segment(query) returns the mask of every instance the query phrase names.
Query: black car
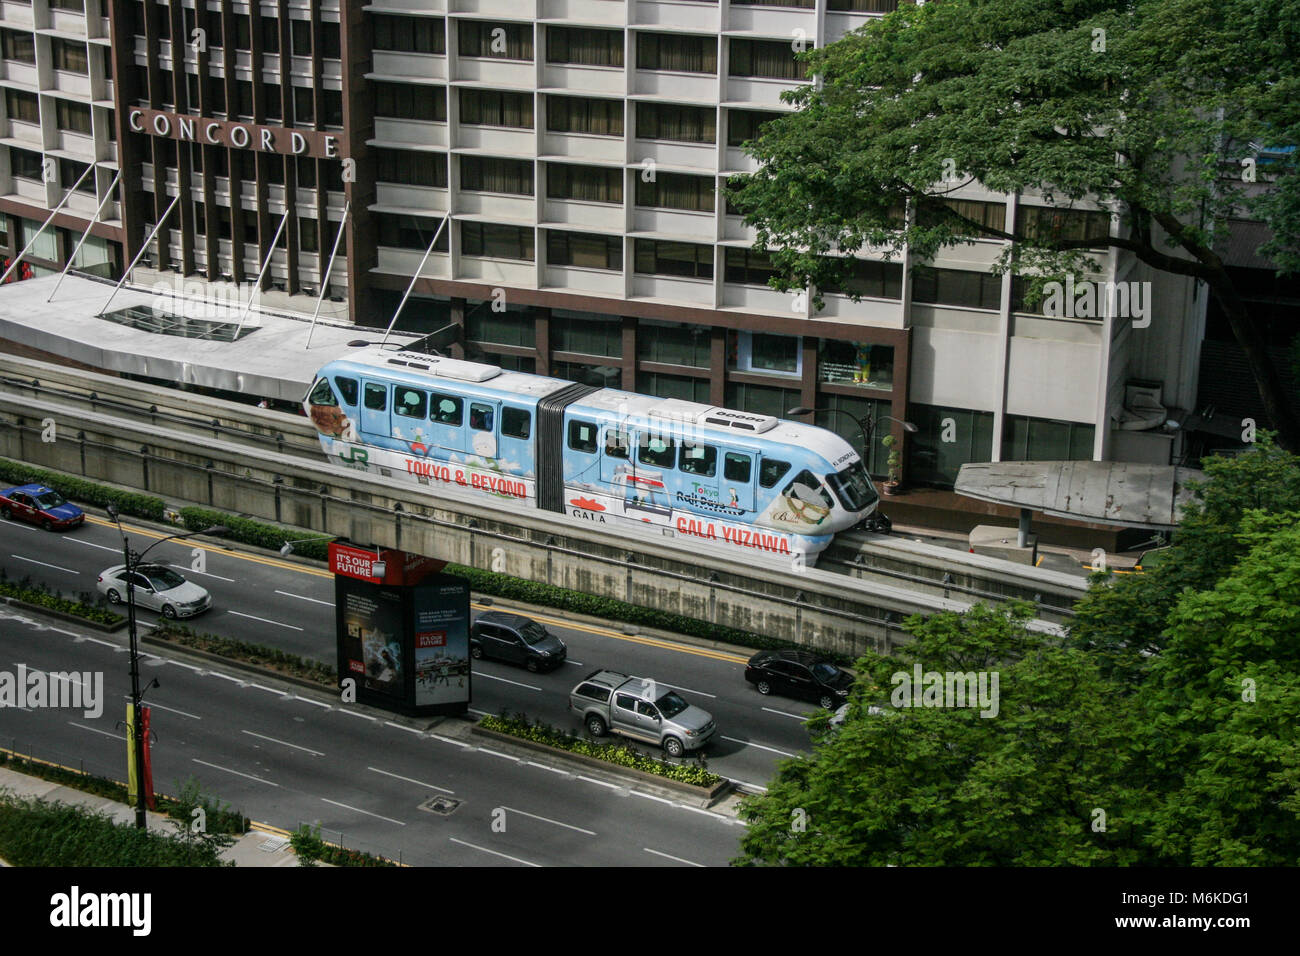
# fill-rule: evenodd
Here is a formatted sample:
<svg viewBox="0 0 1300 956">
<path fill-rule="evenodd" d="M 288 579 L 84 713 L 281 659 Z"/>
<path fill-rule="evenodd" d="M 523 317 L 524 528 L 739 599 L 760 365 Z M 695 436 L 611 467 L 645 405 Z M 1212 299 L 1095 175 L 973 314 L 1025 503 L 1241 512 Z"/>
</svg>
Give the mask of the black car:
<svg viewBox="0 0 1300 956">
<path fill-rule="evenodd" d="M 754 684 L 759 692 L 764 695 L 772 693 L 811 701 L 828 710 L 834 710 L 844 703 L 854 677 L 827 659 L 810 652 L 795 650 L 761 651 L 749 659 L 745 672 L 745 679 Z"/>
<path fill-rule="evenodd" d="M 542 625 L 523 616 L 506 612 L 490 611 L 480 615 L 470 630 L 470 653 L 475 660 L 487 657 L 521 665 L 534 672 L 551 669 L 563 663 L 567 654 L 566 645 Z"/>
</svg>

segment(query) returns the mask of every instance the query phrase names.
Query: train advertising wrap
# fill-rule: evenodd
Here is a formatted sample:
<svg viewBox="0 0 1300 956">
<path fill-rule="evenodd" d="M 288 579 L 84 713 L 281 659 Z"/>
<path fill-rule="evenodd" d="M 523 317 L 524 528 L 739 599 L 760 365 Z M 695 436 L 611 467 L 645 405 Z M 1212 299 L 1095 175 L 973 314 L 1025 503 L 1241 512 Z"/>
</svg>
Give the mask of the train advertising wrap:
<svg viewBox="0 0 1300 956">
<path fill-rule="evenodd" d="M 470 622 L 468 584 L 460 579 L 440 575 L 435 581 L 411 589 L 414 645 L 415 701 L 417 708 L 431 705 L 468 704 L 471 695 L 468 639 Z"/>
</svg>

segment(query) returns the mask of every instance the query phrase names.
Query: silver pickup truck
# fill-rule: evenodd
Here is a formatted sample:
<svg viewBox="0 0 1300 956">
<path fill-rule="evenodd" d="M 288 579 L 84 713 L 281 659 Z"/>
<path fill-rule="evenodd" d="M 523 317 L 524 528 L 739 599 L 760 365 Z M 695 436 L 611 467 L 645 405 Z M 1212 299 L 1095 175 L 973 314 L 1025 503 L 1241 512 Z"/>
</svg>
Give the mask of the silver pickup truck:
<svg viewBox="0 0 1300 956">
<path fill-rule="evenodd" d="M 676 757 L 703 747 L 717 732 L 716 724 L 709 713 L 687 702 L 671 688 L 648 679 L 633 677 L 615 671 L 597 670 L 582 680 L 570 693 L 570 710 L 580 716 L 588 732 L 596 738 L 611 732 L 660 746 L 670 756 Z"/>
</svg>

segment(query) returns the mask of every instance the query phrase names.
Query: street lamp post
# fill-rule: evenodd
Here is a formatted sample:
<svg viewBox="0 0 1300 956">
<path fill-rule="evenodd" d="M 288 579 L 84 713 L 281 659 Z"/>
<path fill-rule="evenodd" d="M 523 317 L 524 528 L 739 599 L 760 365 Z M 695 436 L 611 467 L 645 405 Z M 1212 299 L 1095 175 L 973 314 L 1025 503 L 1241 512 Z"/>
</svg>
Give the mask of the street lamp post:
<svg viewBox="0 0 1300 956">
<path fill-rule="evenodd" d="M 138 555 L 130 550 L 128 537 L 122 527 L 118 509 L 110 503 L 105 510 L 117 526 L 123 542 L 123 554 L 126 579 L 132 711 L 132 743 L 135 761 L 136 807 L 136 827 L 142 829 L 146 828 L 146 796 L 144 790 L 144 735 L 142 717 L 142 704 L 143 692 L 140 687 L 137 624 L 134 594 L 134 575 L 149 552 L 165 541 L 182 539 L 201 534 L 221 534 L 229 530 L 224 526 L 212 526 L 203 530 L 172 535 L 159 539 Z M 159 686 L 155 678 L 149 686 Z"/>
<path fill-rule="evenodd" d="M 807 415 L 814 415 L 824 412 L 831 412 L 845 415 L 857 423 L 862 432 L 863 438 L 863 453 L 864 465 L 869 465 L 870 450 L 876 422 L 880 418 L 900 424 L 907 433 L 915 433 L 919 430 L 915 424 L 886 415 L 871 420 L 869 424 L 859 417 L 840 408 L 813 408 L 798 406 L 787 410 L 786 415 L 793 417 L 801 417 Z"/>
</svg>

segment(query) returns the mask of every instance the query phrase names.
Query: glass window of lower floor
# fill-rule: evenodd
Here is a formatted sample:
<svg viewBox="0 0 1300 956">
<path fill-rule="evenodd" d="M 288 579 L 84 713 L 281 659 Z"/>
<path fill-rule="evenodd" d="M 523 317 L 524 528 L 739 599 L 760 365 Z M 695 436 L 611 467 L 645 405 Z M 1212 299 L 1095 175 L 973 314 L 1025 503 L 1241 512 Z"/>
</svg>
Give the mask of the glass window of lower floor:
<svg viewBox="0 0 1300 956">
<path fill-rule="evenodd" d="M 794 389 L 738 383 L 727 384 L 726 390 L 725 407 L 732 409 L 784 418 L 787 410 L 800 404 L 800 392 Z"/>
<path fill-rule="evenodd" d="M 893 380 L 894 350 L 893 346 L 875 345 L 869 343 L 820 339 L 818 351 L 818 380 L 824 384 L 851 385 L 887 389 L 892 388 Z"/>
<path fill-rule="evenodd" d="M 993 444 L 993 412 L 913 404 L 909 408 L 908 419 L 918 427 L 917 433 L 909 435 L 905 468 L 910 482 L 952 487 L 962 463 L 990 461 Z"/>
<path fill-rule="evenodd" d="M 601 366 L 557 361 L 551 363 L 550 376 L 600 388 L 621 388 L 622 370 L 619 366 Z"/>
<path fill-rule="evenodd" d="M 708 404 L 710 393 L 710 379 L 645 372 L 638 372 L 636 379 L 636 391 L 642 394 L 651 395 L 663 398 L 678 399 Z"/>
<path fill-rule="evenodd" d="M 1094 425 L 1009 415 L 1006 419 L 1002 447 L 1002 460 L 1007 461 L 1042 461 L 1093 460 Z"/>
</svg>

